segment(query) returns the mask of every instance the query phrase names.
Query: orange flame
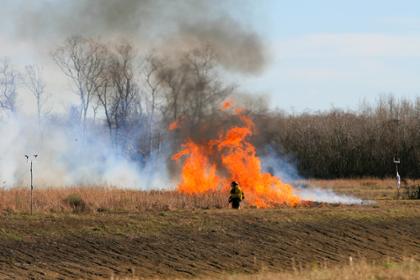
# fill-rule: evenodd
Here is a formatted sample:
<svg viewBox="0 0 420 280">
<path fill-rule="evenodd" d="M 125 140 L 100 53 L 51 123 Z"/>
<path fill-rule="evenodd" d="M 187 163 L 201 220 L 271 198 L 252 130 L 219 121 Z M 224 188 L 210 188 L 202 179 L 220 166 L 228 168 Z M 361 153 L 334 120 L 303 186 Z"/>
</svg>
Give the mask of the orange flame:
<svg viewBox="0 0 420 280">
<path fill-rule="evenodd" d="M 233 106 L 233 102 L 230 100 L 225 100 L 222 104 L 222 108 L 223 110 L 227 110 L 231 108 Z"/>
<path fill-rule="evenodd" d="M 179 191 L 191 194 L 215 190 L 219 184 L 219 179 L 216 173 L 216 164 L 210 164 L 205 150 L 200 146 L 189 140 L 183 146 L 184 149 L 172 156 L 172 160 L 177 160 L 186 155 L 190 156 L 184 161 L 182 169 L 182 175 L 181 182 L 178 186 Z"/>
<path fill-rule="evenodd" d="M 247 198 L 251 204 L 260 207 L 266 207 L 273 206 L 277 204 L 286 204 L 292 206 L 299 204 L 300 200 L 293 192 L 293 188 L 291 185 L 284 183 L 278 178 L 268 173 L 263 173 L 261 165 L 261 161 L 256 154 L 256 148 L 245 139 L 252 134 L 254 124 L 250 118 L 243 115 L 240 117 L 245 126 L 232 128 L 220 139 L 216 141 L 218 151 L 220 152 L 223 165 L 231 176 L 230 180 L 238 181 L 247 195 Z"/>
<path fill-rule="evenodd" d="M 300 198 L 295 195 L 291 185 L 283 182 L 278 178 L 268 173 L 262 172 L 261 162 L 259 158 L 256 154 L 256 148 L 246 139 L 253 134 L 254 124 L 250 118 L 244 115 L 238 115 L 244 126 L 231 128 L 217 139 L 209 141 L 206 145 L 200 145 L 195 143 L 190 140 L 182 146 L 185 148 L 171 158 L 178 161 L 182 156 L 187 156 L 183 163 L 180 184 L 177 186 L 179 191 L 192 194 L 219 190 L 228 188 L 230 182 L 234 180 L 239 182 L 240 186 L 244 190 L 247 202 L 252 205 L 259 207 L 272 207 L 279 204 L 285 204 L 290 206 L 294 206 L 300 203 Z M 224 171 L 227 175 L 221 175 L 217 172 L 216 163 L 211 163 L 209 155 L 212 155 L 214 162 L 221 162 L 220 171 Z"/>
<path fill-rule="evenodd" d="M 179 126 L 178 121 L 174 120 L 176 121 L 171 122 L 169 125 L 168 129 L 171 131 L 177 129 Z"/>
</svg>

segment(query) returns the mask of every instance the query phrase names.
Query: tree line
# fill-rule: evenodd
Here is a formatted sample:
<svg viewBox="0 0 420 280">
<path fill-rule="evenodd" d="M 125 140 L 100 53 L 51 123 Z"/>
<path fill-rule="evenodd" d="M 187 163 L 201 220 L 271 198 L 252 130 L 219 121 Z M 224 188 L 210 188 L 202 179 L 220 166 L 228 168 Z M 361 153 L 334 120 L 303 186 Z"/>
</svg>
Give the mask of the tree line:
<svg viewBox="0 0 420 280">
<path fill-rule="evenodd" d="M 110 141 L 123 153 L 138 153 L 145 157 L 160 149 L 171 123 L 182 121 L 189 131 L 196 131 L 201 124 L 218 110 L 222 101 L 233 92 L 233 87 L 225 85 L 220 78 L 214 52 L 210 47 L 205 45 L 175 55 L 160 54 L 156 52 L 140 53 L 131 42 L 112 43 L 80 36 L 74 36 L 65 40 L 63 44 L 52 50 L 51 56 L 55 63 L 71 83 L 73 91 L 79 100 L 79 106 L 69 108 L 74 120 L 86 132 L 99 122 L 103 123 L 108 131 Z M 19 73 L 5 58 L 0 64 L 0 107 L 2 111 L 15 112 L 17 91 L 20 86 L 26 87 L 35 97 L 38 117 L 41 121 L 44 104 L 48 96 L 45 91 L 45 83 L 39 66 L 33 65 L 27 66 L 25 73 Z M 185 131 L 176 133 L 177 138 L 185 138 Z"/>
<path fill-rule="evenodd" d="M 327 112 L 305 113 L 294 115 L 278 112 L 256 115 L 258 131 L 255 140 L 263 151 L 267 145 L 296 165 L 301 176 L 324 178 L 362 177 L 366 176 L 385 177 L 395 176 L 395 165 L 393 161 L 400 159 L 401 163 L 399 167 L 400 173 L 403 177 L 420 178 L 420 97 L 413 101 L 404 99 L 398 100 L 393 95 L 380 97 L 375 105 L 364 104 L 354 111 L 348 111 L 333 109 Z"/>
<path fill-rule="evenodd" d="M 380 98 L 375 105 L 362 105 L 355 111 L 332 109 L 326 112 L 292 114 L 270 109 L 266 97 L 241 94 L 235 86 L 226 82 L 214 53 L 210 47 L 205 45 L 173 55 L 156 52 L 141 53 L 131 42 L 112 43 L 85 37 L 75 36 L 67 39 L 51 52 L 51 57 L 72 85 L 73 93 L 79 98 L 79 105 L 71 108 L 74 122 L 86 133 L 98 127 L 103 128 L 116 150 L 129 157 L 146 159 L 155 153 L 159 153 L 166 144 L 173 153 L 187 137 L 199 141 L 216 136 L 220 130 L 236 121 L 220 109 L 222 101 L 231 97 L 256 121 L 256 133 L 252 139 L 260 153 L 264 154 L 269 150 L 295 164 L 301 176 L 327 178 L 371 176 L 385 177 L 395 175 L 393 158 L 401 158 L 401 172 L 403 176 L 420 177 L 420 100 L 398 100 L 391 96 Z M 42 68 L 36 65 L 28 65 L 23 73 L 18 72 L 7 59 L 0 60 L 0 111 L 16 113 L 16 95 L 21 86 L 35 97 L 36 114 L 40 125 L 47 112 L 45 104 L 49 97 L 45 90 L 46 83 L 42 75 Z M 176 124 L 177 129 L 167 132 L 170 124 Z"/>
</svg>

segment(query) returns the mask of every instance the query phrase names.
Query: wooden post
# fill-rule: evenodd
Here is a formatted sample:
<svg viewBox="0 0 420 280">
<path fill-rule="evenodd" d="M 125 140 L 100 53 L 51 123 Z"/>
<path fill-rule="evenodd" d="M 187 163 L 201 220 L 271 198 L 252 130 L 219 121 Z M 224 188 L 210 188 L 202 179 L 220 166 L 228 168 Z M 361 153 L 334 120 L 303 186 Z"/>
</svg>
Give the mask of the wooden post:
<svg viewBox="0 0 420 280">
<path fill-rule="evenodd" d="M 30 160 L 30 213 L 32 216 L 33 212 L 33 176 L 33 160 L 37 158 L 38 156 L 38 154 L 33 154 L 35 155 L 25 155 L 25 157 L 29 163 Z"/>
</svg>

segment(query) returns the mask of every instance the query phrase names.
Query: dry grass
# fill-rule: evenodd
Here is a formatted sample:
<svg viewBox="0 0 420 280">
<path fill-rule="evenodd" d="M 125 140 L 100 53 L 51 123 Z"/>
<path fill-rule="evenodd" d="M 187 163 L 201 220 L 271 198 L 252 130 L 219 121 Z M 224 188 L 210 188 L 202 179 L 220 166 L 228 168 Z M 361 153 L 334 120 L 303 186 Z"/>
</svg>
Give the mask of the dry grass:
<svg viewBox="0 0 420 280">
<path fill-rule="evenodd" d="M 300 181 L 300 183 L 308 184 L 309 185 L 333 190 L 336 192 L 355 196 L 363 199 L 384 200 L 396 199 L 397 195 L 396 182 L 395 178 L 380 179 L 376 178 L 364 178 L 362 179 L 337 179 L 331 180 L 313 179 Z M 401 198 L 405 192 L 407 187 L 420 186 L 420 180 L 412 180 L 408 179 L 403 181 L 402 179 L 400 192 Z"/>
<path fill-rule="evenodd" d="M 226 280 L 269 280 L 273 279 L 284 280 L 323 280 L 332 279 L 351 280 L 355 279 L 360 280 L 381 279 L 385 280 L 398 279 L 403 280 L 420 279 L 420 263 L 411 258 L 407 258 L 400 262 L 394 262 L 388 261 L 379 264 L 369 263 L 367 260 L 355 262 L 352 261 L 345 265 L 327 266 L 328 265 L 321 266 L 315 265 L 310 269 L 303 269 L 291 268 L 290 271 L 282 272 L 267 272 L 263 271 L 259 273 L 250 275 L 249 274 L 222 275 L 217 277 L 217 279 Z M 112 280 L 136 280 L 143 279 L 135 277 L 133 278 L 128 277 L 124 278 L 117 278 L 113 277 Z M 208 278 L 194 278 L 198 280 L 206 280 L 215 279 L 214 277 Z M 170 278 L 175 279 L 181 280 L 183 278 Z M 153 278 L 157 280 L 162 278 Z"/>
<path fill-rule="evenodd" d="M 33 195 L 34 212 L 68 212 L 76 210 L 68 202 L 68 197 L 75 197 L 83 201 L 86 206 L 85 210 L 90 212 L 95 211 L 99 212 L 112 211 L 126 211 L 133 212 L 151 210 L 190 209 L 199 208 L 206 209 L 227 207 L 227 195 L 223 193 L 208 193 L 200 195 L 188 195 L 173 191 L 141 191 L 122 189 L 103 187 L 67 187 L 65 188 L 44 188 L 34 190 Z M 12 212 L 30 212 L 30 191 L 26 188 L 12 188 L 10 189 L 0 189 L 0 210 Z"/>
<path fill-rule="evenodd" d="M 89 212 L 114 211 L 123 211 L 134 212 L 152 210 L 193 209 L 224 208 L 228 206 L 227 201 L 228 194 L 219 192 L 196 195 L 190 195 L 184 194 L 174 191 L 140 191 L 124 189 L 120 189 L 109 187 L 92 186 L 87 187 L 44 188 L 34 189 L 34 212 L 68 212 L 76 210 L 68 202 L 67 198 L 72 197 L 80 198 L 86 206 L 84 210 Z M 367 178 L 363 179 L 349 179 L 321 180 L 313 179 L 296 182 L 309 185 L 310 186 L 331 189 L 338 193 L 347 194 L 355 196 L 363 199 L 376 200 L 392 200 L 396 198 L 396 194 L 395 179 L 388 179 Z M 0 188 L 0 211 L 19 212 L 17 213 L 29 212 L 30 208 L 30 193 L 28 188 L 12 188 L 10 189 Z M 401 193 L 404 193 L 404 186 L 411 186 L 420 185 L 420 180 L 409 180 L 402 183 Z"/>
</svg>

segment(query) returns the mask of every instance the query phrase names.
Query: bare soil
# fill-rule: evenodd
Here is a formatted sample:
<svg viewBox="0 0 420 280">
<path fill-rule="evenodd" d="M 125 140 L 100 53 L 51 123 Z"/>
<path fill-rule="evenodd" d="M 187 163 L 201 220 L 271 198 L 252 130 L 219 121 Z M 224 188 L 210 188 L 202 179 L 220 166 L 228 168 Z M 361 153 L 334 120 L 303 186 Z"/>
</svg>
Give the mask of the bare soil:
<svg viewBox="0 0 420 280">
<path fill-rule="evenodd" d="M 397 260 L 407 257 L 420 258 L 420 202 L 388 200 L 369 205 L 350 206 L 317 204 L 305 207 L 268 209 L 244 209 L 237 211 L 229 209 L 147 211 L 136 213 L 125 212 L 77 214 L 62 213 L 58 214 L 12 214 L 5 212 L 0 217 L 0 279 L 108 279 L 115 277 L 163 278 L 205 276 L 214 276 L 229 273 L 254 273 L 261 270 L 284 271 L 321 264 L 347 263 L 350 256 L 355 259 L 366 259 L 370 261 L 380 261 L 386 258 Z"/>
</svg>

